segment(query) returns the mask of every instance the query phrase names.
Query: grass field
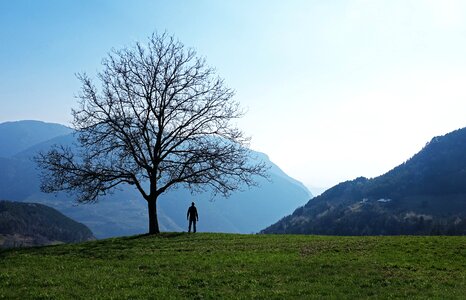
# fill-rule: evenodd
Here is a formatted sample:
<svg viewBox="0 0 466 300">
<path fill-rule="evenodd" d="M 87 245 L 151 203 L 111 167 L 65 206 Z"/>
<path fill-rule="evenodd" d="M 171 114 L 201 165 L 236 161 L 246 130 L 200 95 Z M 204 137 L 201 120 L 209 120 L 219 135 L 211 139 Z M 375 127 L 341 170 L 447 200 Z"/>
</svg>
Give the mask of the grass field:
<svg viewBox="0 0 466 300">
<path fill-rule="evenodd" d="M 184 298 L 197 299 L 252 298 L 274 299 L 295 298 L 415 298 L 466 299 L 466 237 L 336 237 L 281 235 L 255 235 L 166 233 L 160 236 L 140 236 L 110 239 L 71 245 L 63 245 L 24 249 L 3 250 L 0 254 L 0 298 L 12 299 L 89 298 L 116 298 L 120 299 L 151 298 L 161 299 Z"/>
</svg>

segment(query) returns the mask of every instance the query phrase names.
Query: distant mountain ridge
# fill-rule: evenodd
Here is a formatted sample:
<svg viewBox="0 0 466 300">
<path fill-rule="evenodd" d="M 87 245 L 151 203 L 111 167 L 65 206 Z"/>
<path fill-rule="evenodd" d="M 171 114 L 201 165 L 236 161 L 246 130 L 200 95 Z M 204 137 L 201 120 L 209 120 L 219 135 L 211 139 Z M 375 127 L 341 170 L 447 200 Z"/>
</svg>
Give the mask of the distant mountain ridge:
<svg viewBox="0 0 466 300">
<path fill-rule="evenodd" d="M 259 186 L 241 191 L 237 191 L 228 199 L 219 198 L 212 202 L 209 196 L 204 194 L 191 195 L 189 191 L 183 188 L 179 188 L 162 195 L 158 203 L 159 221 L 162 231 L 187 231 L 186 211 L 192 201 L 196 202 L 200 216 L 198 231 L 245 233 L 257 232 L 280 217 L 293 211 L 295 207 L 302 205 L 311 197 L 310 192 L 299 182 L 288 176 L 277 166 L 271 162 L 265 154 L 255 153 L 259 159 L 263 160 L 270 166 L 269 173 L 271 181 L 259 178 Z M 64 135 L 58 130 L 54 136 L 50 135 L 25 149 L 19 146 L 16 152 L 11 151 L 9 157 L 0 157 L 0 198 L 24 202 L 32 201 L 43 203 L 56 209 L 68 216 L 89 226 L 96 236 L 100 238 L 104 237 L 145 233 L 148 225 L 147 214 L 147 205 L 145 201 L 133 187 L 123 186 L 121 190 L 107 196 L 95 204 L 82 204 L 78 205 L 72 201 L 68 195 L 61 193 L 57 195 L 40 193 L 38 171 L 32 159 L 37 152 L 46 150 L 53 144 L 72 145 L 75 140 L 72 131 Z M 11 138 L 0 135 L 0 144 Z M 13 122 L 18 125 L 22 122 Z M 55 128 L 55 123 L 50 125 Z M 31 127 L 29 131 L 35 130 Z"/>
<path fill-rule="evenodd" d="M 95 239 L 91 231 L 86 226 L 71 219 L 65 216 L 56 210 L 45 205 L 34 203 L 24 203 L 5 201 L 0 201 L 0 247 L 34 246 L 61 243 L 70 243 L 86 241 Z"/>
<path fill-rule="evenodd" d="M 40 121 L 28 120 L 24 121 L 17 121 L 0 123 L 0 157 L 9 157 L 36 144 L 53 138 L 58 136 L 70 134 L 72 129 L 63 125 L 52 123 L 48 123 Z"/>
<path fill-rule="evenodd" d="M 305 205 L 295 210 L 292 214 L 263 230 L 262 233 L 288 233 L 342 235 L 386 235 L 413 234 L 428 235 L 433 234 L 466 235 L 466 127 L 439 137 L 434 137 L 422 150 L 407 161 L 381 176 L 371 179 L 361 177 L 354 180 L 341 183 L 312 199 Z"/>
</svg>

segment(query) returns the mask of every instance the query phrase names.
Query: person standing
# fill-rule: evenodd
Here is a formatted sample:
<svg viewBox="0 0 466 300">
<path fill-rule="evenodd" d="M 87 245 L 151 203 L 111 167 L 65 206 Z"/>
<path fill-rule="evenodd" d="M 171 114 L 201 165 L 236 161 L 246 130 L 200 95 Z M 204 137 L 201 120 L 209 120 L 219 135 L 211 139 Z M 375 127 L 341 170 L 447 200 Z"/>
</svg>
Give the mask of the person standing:
<svg viewBox="0 0 466 300">
<path fill-rule="evenodd" d="M 194 202 L 192 202 L 192 205 L 188 208 L 187 215 L 187 219 L 189 220 L 189 224 L 188 231 L 190 234 L 192 225 L 193 225 L 193 233 L 196 233 L 196 221 L 198 221 L 198 213 Z"/>
</svg>

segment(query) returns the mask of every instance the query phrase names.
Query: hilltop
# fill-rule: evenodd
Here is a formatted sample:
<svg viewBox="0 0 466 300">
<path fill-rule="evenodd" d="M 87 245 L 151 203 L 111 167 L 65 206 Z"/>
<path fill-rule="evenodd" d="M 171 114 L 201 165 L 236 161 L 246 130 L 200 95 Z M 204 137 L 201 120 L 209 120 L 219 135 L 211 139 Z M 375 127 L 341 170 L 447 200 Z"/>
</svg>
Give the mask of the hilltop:
<svg viewBox="0 0 466 300">
<path fill-rule="evenodd" d="M 297 209 L 290 215 L 265 229 L 262 233 L 285 233 L 347 235 L 395 235 L 402 234 L 439 235 L 466 235 L 466 127 L 439 137 L 435 137 L 418 153 L 404 163 L 381 176 L 371 179 L 362 177 L 341 183 L 312 199 L 305 205 Z"/>
<path fill-rule="evenodd" d="M 113 298 L 126 299 L 152 298 L 163 299 L 249 299 L 253 298 L 274 299 L 332 298 L 337 299 L 384 298 L 441 298 L 462 299 L 466 288 L 466 250 L 465 237 L 332 237 L 293 235 L 267 235 L 197 234 L 168 233 L 158 236 L 136 236 L 81 243 L 6 251 L 0 252 L 0 298 L 19 298 L 23 299 L 52 298 L 78 299 L 83 298 L 109 299 Z"/>
</svg>

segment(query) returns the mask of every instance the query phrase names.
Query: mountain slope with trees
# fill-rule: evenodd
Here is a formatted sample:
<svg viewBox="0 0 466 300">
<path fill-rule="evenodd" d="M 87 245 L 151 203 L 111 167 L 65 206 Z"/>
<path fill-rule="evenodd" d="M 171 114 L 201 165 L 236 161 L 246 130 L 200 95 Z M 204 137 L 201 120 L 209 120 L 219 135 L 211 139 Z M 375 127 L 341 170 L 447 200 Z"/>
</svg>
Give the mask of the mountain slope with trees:
<svg viewBox="0 0 466 300">
<path fill-rule="evenodd" d="M 383 175 L 372 179 L 362 177 L 339 184 L 319 196 L 312 199 L 305 205 L 297 209 L 290 215 L 262 231 L 264 233 L 288 233 L 342 235 L 386 235 L 413 234 L 428 235 L 433 234 L 462 235 L 466 234 L 466 127 L 433 139 L 418 153 L 406 162 Z"/>
<path fill-rule="evenodd" d="M 33 246 L 61 243 L 70 243 L 86 241 L 95 239 L 90 229 L 84 225 L 71 219 L 54 209 L 45 205 L 34 203 L 24 203 L 5 201 L 0 201 L 0 247 Z"/>
</svg>

